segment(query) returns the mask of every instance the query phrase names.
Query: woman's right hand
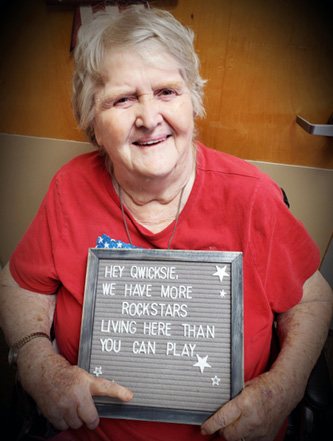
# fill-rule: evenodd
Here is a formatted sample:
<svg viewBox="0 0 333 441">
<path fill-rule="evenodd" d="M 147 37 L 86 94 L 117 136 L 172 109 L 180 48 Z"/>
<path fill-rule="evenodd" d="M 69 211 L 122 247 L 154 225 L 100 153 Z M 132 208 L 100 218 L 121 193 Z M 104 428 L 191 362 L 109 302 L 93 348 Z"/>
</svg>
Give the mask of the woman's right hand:
<svg viewBox="0 0 333 441">
<path fill-rule="evenodd" d="M 123 401 L 130 401 L 133 395 L 131 391 L 115 383 L 100 378 L 96 378 L 80 368 L 72 365 L 54 350 L 52 343 L 47 338 L 35 338 L 20 348 L 17 362 L 20 381 L 24 389 L 35 401 L 40 410 L 55 428 L 63 431 L 69 427 L 78 428 L 84 424 L 90 429 L 95 429 L 99 422 L 98 414 L 91 396 L 106 396 L 115 397 Z M 0 325 L 4 332 L 8 346 L 12 345 L 24 336 L 37 331 L 48 333 L 52 325 L 56 300 L 56 295 L 47 295 L 31 292 L 20 287 L 13 278 L 8 264 L 0 271 Z"/>
<path fill-rule="evenodd" d="M 115 397 L 122 401 L 130 401 L 133 396 L 132 392 L 126 388 L 106 379 L 96 378 L 77 366 L 72 365 L 60 355 L 55 352 L 50 342 L 45 339 L 34 339 L 28 344 L 21 348 L 18 360 L 19 375 L 23 388 L 35 401 L 43 415 L 56 429 L 63 430 L 70 428 L 77 429 L 84 424 L 90 429 L 95 429 L 99 423 L 99 417 L 92 396 L 104 396 Z"/>
</svg>

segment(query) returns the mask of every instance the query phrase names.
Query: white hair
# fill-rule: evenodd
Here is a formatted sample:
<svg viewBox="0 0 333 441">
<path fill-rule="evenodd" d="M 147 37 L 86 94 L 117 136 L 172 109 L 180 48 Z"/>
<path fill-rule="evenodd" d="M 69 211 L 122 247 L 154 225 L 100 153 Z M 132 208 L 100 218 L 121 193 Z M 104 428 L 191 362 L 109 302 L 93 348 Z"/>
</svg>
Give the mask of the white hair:
<svg viewBox="0 0 333 441">
<path fill-rule="evenodd" d="M 171 13 L 157 9 L 146 9 L 133 6 L 118 14 L 115 18 L 105 13 L 97 13 L 92 21 L 80 28 L 78 36 L 78 43 L 75 50 L 75 71 L 73 77 L 73 96 L 72 101 L 73 111 L 80 128 L 84 131 L 88 140 L 98 147 L 94 132 L 94 98 L 97 88 L 103 84 L 102 74 L 104 66 L 105 53 L 113 48 L 132 48 L 139 44 L 150 46 L 158 44 L 178 61 L 180 68 L 180 72 L 191 93 L 194 115 L 196 117 L 202 117 L 205 113 L 203 105 L 203 87 L 205 82 L 199 75 L 200 62 L 193 45 L 194 37 L 193 31 L 183 25 L 173 17 Z"/>
</svg>

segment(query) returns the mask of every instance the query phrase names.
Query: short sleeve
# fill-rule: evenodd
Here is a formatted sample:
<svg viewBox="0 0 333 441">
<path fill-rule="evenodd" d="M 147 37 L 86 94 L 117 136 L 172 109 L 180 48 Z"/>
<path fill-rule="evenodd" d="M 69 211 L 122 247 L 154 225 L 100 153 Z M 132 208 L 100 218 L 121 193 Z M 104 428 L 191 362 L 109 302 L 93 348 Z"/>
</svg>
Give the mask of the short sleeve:
<svg viewBox="0 0 333 441">
<path fill-rule="evenodd" d="M 282 190 L 264 174 L 257 187 L 252 209 L 251 220 L 253 233 L 251 239 L 251 253 L 253 257 L 256 270 L 259 274 L 263 289 L 272 310 L 277 313 L 285 311 L 296 305 L 301 300 L 305 281 L 318 269 L 320 258 L 319 250 L 302 223 L 293 216 L 284 202 Z"/>
<path fill-rule="evenodd" d="M 35 217 L 16 248 L 10 260 L 10 270 L 14 279 L 21 287 L 30 291 L 46 294 L 52 294 L 56 292 L 60 283 L 58 279 L 57 273 L 53 257 L 54 255 L 54 244 L 60 240 L 61 232 L 63 228 L 63 222 L 61 205 L 57 196 L 56 185 L 56 176 L 52 182 L 46 195 Z"/>
</svg>

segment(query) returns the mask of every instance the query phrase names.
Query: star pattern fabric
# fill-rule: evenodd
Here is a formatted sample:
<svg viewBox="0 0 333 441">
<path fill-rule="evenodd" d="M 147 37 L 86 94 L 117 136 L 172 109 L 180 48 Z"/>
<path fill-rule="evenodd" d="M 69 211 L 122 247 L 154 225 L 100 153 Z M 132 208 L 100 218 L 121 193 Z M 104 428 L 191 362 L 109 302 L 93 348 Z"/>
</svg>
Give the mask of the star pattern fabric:
<svg viewBox="0 0 333 441">
<path fill-rule="evenodd" d="M 124 242 L 110 238 L 108 235 L 104 234 L 102 236 L 98 236 L 96 246 L 97 248 L 118 249 L 126 249 L 139 248 L 134 246 L 133 246 Z"/>
</svg>

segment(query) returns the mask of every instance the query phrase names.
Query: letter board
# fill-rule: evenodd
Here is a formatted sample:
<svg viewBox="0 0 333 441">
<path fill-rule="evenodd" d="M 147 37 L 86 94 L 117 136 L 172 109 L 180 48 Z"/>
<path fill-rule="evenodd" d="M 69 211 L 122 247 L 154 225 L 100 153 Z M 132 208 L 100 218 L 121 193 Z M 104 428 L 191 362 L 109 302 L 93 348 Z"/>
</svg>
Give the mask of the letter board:
<svg viewBox="0 0 333 441">
<path fill-rule="evenodd" d="M 100 416 L 104 417 L 200 424 L 243 389 L 243 301 L 242 278 L 242 252 L 230 252 L 126 249 L 99 249 L 93 248 L 89 250 L 78 365 L 93 375 L 109 379 L 129 388 L 134 394 L 132 401 L 125 403 L 110 397 L 93 397 Z"/>
</svg>

